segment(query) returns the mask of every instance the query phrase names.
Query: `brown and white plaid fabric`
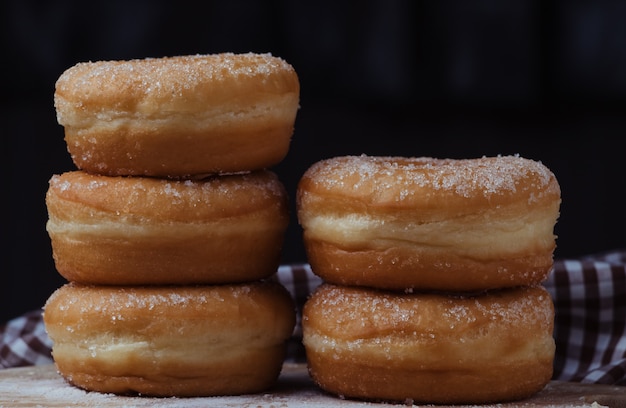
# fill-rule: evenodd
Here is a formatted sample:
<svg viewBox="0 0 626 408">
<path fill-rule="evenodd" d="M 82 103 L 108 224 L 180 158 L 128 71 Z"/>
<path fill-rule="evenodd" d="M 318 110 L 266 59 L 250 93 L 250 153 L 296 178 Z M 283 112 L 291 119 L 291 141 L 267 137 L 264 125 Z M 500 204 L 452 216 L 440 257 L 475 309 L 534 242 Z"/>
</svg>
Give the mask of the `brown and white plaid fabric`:
<svg viewBox="0 0 626 408">
<path fill-rule="evenodd" d="M 553 297 L 555 308 L 555 330 L 556 352 L 554 364 L 554 380 L 603 384 L 626 385 L 626 249 L 572 260 L 556 260 L 553 272 L 544 284 Z M 51 342 L 46 334 L 42 320 L 41 311 L 37 310 L 13 319 L 0 327 L 0 367 L 4 368 L 51 363 Z M 302 308 L 310 293 L 321 283 L 321 279 L 313 274 L 308 264 L 282 265 L 275 276 L 291 293 L 296 304 L 297 322 L 288 350 L 287 362 L 305 362 L 305 355 L 302 340 L 301 322 Z"/>
<path fill-rule="evenodd" d="M 52 343 L 45 332 L 45 328 L 43 324 L 41 310 L 33 311 L 11 320 L 7 323 L 0 327 L 0 367 L 4 368 L 25 366 L 51 363 L 53 361 L 51 355 L 51 349 Z"/>
<path fill-rule="evenodd" d="M 556 352 L 554 366 L 554 378 L 565 381 L 626 385 L 626 251 L 617 251 L 588 257 L 577 260 L 566 260 L 555 262 L 555 268 L 545 285 L 552 295 L 555 306 L 555 330 Z"/>
</svg>

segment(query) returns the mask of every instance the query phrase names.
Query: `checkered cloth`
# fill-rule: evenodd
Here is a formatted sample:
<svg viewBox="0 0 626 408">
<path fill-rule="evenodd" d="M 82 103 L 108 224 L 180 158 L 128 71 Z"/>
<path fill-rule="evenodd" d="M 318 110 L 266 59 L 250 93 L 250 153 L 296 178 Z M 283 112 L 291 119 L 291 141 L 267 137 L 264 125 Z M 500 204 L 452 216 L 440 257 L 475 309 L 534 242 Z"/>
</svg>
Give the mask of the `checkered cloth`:
<svg viewBox="0 0 626 408">
<path fill-rule="evenodd" d="M 556 352 L 554 366 L 554 378 L 565 381 L 626 385 L 626 250 L 588 257 L 578 260 L 567 260 L 556 262 L 554 271 L 545 285 L 552 295 L 555 306 L 555 332 Z"/>
<path fill-rule="evenodd" d="M 0 367 L 5 368 L 52 363 L 51 351 L 52 343 L 48 337 L 43 324 L 41 310 L 36 310 L 28 313 L 12 320 L 0 327 Z"/>
<path fill-rule="evenodd" d="M 556 260 L 553 272 L 544 284 L 553 297 L 555 308 L 555 331 L 556 353 L 554 363 L 554 380 L 619 385 L 626 385 L 626 249 L 573 260 Z M 51 363 L 51 342 L 45 332 L 40 309 L 12 320 L 0 327 L 0 367 L 4 368 Z M 308 264 L 281 266 L 274 278 L 287 288 L 295 300 L 297 313 L 297 324 L 289 344 L 287 362 L 305 362 L 305 355 L 302 340 L 301 322 L 302 308 L 308 296 L 321 282 L 320 278 L 313 274 Z"/>
</svg>

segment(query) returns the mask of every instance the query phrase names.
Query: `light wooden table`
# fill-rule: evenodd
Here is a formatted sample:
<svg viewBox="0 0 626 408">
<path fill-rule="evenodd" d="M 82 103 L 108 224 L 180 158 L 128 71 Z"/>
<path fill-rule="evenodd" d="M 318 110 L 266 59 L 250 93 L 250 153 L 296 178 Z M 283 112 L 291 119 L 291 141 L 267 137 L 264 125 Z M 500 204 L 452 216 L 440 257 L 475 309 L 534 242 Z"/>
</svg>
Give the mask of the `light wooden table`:
<svg viewBox="0 0 626 408">
<path fill-rule="evenodd" d="M 286 364 L 275 387 L 263 393 L 258 394 L 227 397 L 171 398 L 127 397 L 84 391 L 67 384 L 56 371 L 54 365 L 47 365 L 0 370 L 0 407 L 31 407 L 35 406 L 50 407 L 171 407 L 189 408 L 232 407 L 325 407 L 388 407 L 392 405 L 359 401 L 343 400 L 323 392 L 313 384 L 308 375 L 305 365 Z M 599 385 L 589 385 L 561 382 L 551 382 L 542 392 L 527 400 L 512 403 L 493 405 L 502 408 L 528 407 L 600 407 L 607 406 L 613 408 L 626 407 L 626 387 Z"/>
</svg>

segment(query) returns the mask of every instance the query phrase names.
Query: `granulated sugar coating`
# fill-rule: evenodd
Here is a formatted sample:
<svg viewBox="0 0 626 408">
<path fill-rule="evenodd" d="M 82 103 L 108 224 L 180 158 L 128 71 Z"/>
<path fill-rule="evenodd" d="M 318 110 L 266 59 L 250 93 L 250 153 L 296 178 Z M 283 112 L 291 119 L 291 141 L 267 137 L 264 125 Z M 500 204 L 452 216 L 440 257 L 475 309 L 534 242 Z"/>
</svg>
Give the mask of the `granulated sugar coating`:
<svg viewBox="0 0 626 408">
<path fill-rule="evenodd" d="M 330 158 L 313 164 L 300 179 L 297 191 L 298 220 L 303 229 L 304 243 L 312 270 L 326 281 L 337 284 L 365 286 L 403 291 L 414 290 L 468 291 L 536 284 L 544 281 L 552 266 L 555 243 L 554 227 L 559 214 L 561 199 L 559 185 L 554 174 L 541 163 L 515 155 L 456 160 L 452 159 L 370 156 L 363 155 Z"/>
<path fill-rule="evenodd" d="M 223 53 L 217 54 L 87 62 L 80 62 L 64 71 L 55 84 L 54 101 L 58 123 L 63 126 L 68 151 L 78 169 L 105 175 L 177 178 L 193 178 L 204 175 L 239 173 L 271 168 L 285 158 L 289 148 L 299 104 L 300 83 L 294 68 L 282 59 L 268 54 L 246 53 Z"/>
<path fill-rule="evenodd" d="M 518 195 L 525 194 L 529 202 L 540 199 L 543 194 L 561 193 L 553 174 L 546 166 L 539 162 L 523 158 L 517 155 L 456 160 L 452 159 L 393 157 L 379 157 L 362 155 L 333 158 L 315 163 L 308 171 L 307 178 L 316 180 L 315 187 L 324 190 L 346 190 L 357 196 L 367 196 L 373 201 L 398 201 L 409 200 L 413 196 L 426 190 L 440 195 L 446 193 L 460 198 L 490 199 L 495 196 Z"/>
<path fill-rule="evenodd" d="M 361 288 L 357 289 L 331 285 L 323 285 L 312 299 L 309 309 L 316 309 L 316 314 L 309 314 L 309 319 L 316 319 L 311 324 L 315 326 L 324 321 L 327 329 L 340 338 L 369 339 L 379 336 L 381 341 L 389 336 L 408 336 L 418 342 L 424 336 L 453 338 L 458 335 L 460 342 L 464 337 L 486 336 L 491 329 L 508 327 L 512 330 L 522 327 L 540 327 L 542 332 L 551 330 L 554 314 L 550 298 L 543 288 L 532 287 L 478 294 L 432 294 L 425 293 L 403 294 L 365 289 Z"/>
<path fill-rule="evenodd" d="M 51 176 L 49 194 L 69 202 L 83 202 L 98 211 L 137 218 L 140 223 L 148 218 L 163 221 L 173 221 L 195 222 L 246 213 L 253 213 L 262 208 L 270 207 L 277 211 L 282 211 L 282 207 L 286 206 L 286 191 L 274 172 L 258 172 L 247 174 L 234 174 L 195 180 L 172 180 L 153 178 L 134 178 L 101 176 L 78 171 Z"/>
<path fill-rule="evenodd" d="M 114 106 L 108 103 L 113 101 L 121 112 L 134 110 L 127 104 L 134 104 L 147 98 L 151 101 L 161 101 L 156 105 L 141 103 L 134 107 L 139 113 L 151 107 L 167 107 L 168 101 L 184 98 L 192 102 L 201 102 L 206 98 L 214 98 L 221 93 L 220 84 L 228 82 L 227 88 L 232 92 L 236 83 L 232 78 L 239 78 L 243 81 L 240 89 L 243 93 L 250 84 L 243 79 L 250 79 L 259 86 L 274 86 L 277 90 L 287 87 L 281 84 L 280 75 L 286 72 L 292 72 L 294 68 L 282 59 L 268 54 L 258 54 L 250 53 L 242 54 L 224 53 L 212 55 L 197 55 L 112 61 L 81 62 L 66 70 L 58 79 L 56 84 L 55 103 L 58 109 L 58 121 L 62 126 L 66 122 L 61 105 L 74 101 L 84 107 L 99 105 L 111 110 Z"/>
<path fill-rule="evenodd" d="M 226 296 L 221 291 L 211 291 L 202 286 L 193 286 L 177 288 L 139 287 L 112 286 L 108 287 L 97 287 L 98 289 L 88 302 L 68 299 L 57 308 L 65 313 L 77 313 L 81 315 L 88 313 L 97 313 L 103 316 L 110 315 L 113 320 L 123 320 L 123 310 L 129 310 L 133 312 L 142 311 L 147 312 L 172 306 L 183 309 L 201 309 L 209 302 L 220 304 L 230 298 L 246 298 L 256 287 L 242 284 L 240 285 L 232 285 Z M 94 286 L 86 285 L 70 284 L 63 291 L 71 290 L 80 296 L 89 297 L 94 290 Z M 50 298 L 50 302 L 55 302 L 57 296 L 65 292 L 59 291 L 53 293 Z"/>
<path fill-rule="evenodd" d="M 463 294 L 425 292 L 409 294 L 325 283 L 312 294 L 303 309 L 303 342 L 312 379 L 324 390 L 340 396 L 397 402 L 410 400 L 433 404 L 485 404 L 526 398 L 540 391 L 550 381 L 555 347 L 553 332 L 554 309 L 547 290 L 539 286 Z"/>
</svg>

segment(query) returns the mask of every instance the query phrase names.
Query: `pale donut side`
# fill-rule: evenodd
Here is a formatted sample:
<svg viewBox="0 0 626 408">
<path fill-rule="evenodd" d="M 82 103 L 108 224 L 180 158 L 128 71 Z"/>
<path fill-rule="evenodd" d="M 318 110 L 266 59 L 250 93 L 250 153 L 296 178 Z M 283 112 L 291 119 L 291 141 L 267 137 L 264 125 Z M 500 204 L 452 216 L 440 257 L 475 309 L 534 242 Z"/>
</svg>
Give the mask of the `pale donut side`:
<svg viewBox="0 0 626 408">
<path fill-rule="evenodd" d="M 53 343 L 52 352 L 58 371 L 70 383 L 86 390 L 119 394 L 139 394 L 153 396 L 199 396 L 230 395 L 258 392 L 270 387 L 279 375 L 286 352 L 286 341 L 291 336 L 295 323 L 295 311 L 292 299 L 286 289 L 276 282 L 256 282 L 232 285 L 133 287 L 89 286 L 72 283 L 64 285 L 51 295 L 44 307 L 45 327 Z"/>
<path fill-rule="evenodd" d="M 303 229 L 303 238 L 308 258 L 314 272 L 329 282 L 391 289 L 476 290 L 534 284 L 544 281 L 552 267 L 555 237 L 553 230 L 559 214 L 560 188 L 553 173 L 541 163 L 515 156 L 508 156 L 461 160 L 391 157 L 347 156 L 323 160 L 310 167 L 301 179 L 297 193 L 298 219 Z"/>
<path fill-rule="evenodd" d="M 420 293 L 404 294 L 338 285 L 324 284 L 306 302 L 303 313 L 303 339 L 311 376 L 320 387 L 334 394 L 346 397 L 373 400 L 446 404 L 481 404 L 522 399 L 540 391 L 551 379 L 555 345 L 552 335 L 554 315 L 553 303 L 548 292 L 541 286 L 499 290 L 471 296 Z"/>
<path fill-rule="evenodd" d="M 210 284 L 243 282 L 265 278 L 275 273 L 278 267 L 285 233 L 289 221 L 288 198 L 285 188 L 274 172 L 264 170 L 246 174 L 216 176 L 201 180 L 178 181 L 141 177 L 114 177 L 89 174 L 82 171 L 74 171 L 52 176 L 46 198 L 48 213 L 47 230 L 50 236 L 55 264 L 59 273 L 69 281 L 84 283 L 112 285 L 177 284 Z"/>
<path fill-rule="evenodd" d="M 64 127 L 67 148 L 76 166 L 85 171 L 108 175 L 135 175 L 169 177 L 187 177 L 199 174 L 228 173 L 268 168 L 280 162 L 287 155 L 299 104 L 299 80 L 292 66 L 280 58 L 267 54 L 224 54 L 198 55 L 113 61 L 81 62 L 67 69 L 56 82 L 54 99 L 58 123 Z"/>
</svg>

